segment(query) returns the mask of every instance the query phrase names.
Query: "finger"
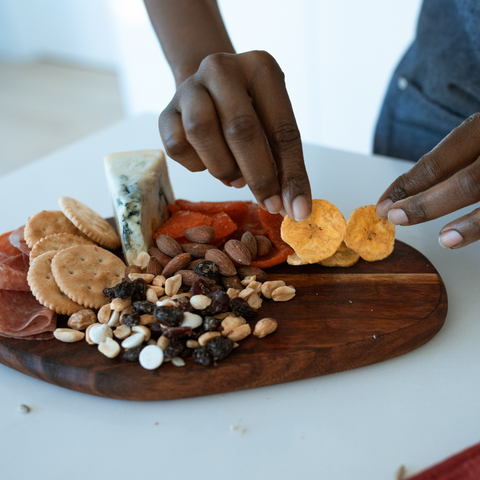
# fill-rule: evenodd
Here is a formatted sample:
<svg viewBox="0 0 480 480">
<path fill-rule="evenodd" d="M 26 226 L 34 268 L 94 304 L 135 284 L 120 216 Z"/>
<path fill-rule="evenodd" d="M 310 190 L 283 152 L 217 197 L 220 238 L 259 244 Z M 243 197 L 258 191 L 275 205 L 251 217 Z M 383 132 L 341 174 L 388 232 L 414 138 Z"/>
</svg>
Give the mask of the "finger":
<svg viewBox="0 0 480 480">
<path fill-rule="evenodd" d="M 201 84 L 186 90 L 180 101 L 181 116 L 186 138 L 210 173 L 213 176 L 227 185 L 241 178 L 242 174 L 225 140 L 215 106 L 207 90 Z M 193 78 L 190 83 L 194 82 Z"/>
<path fill-rule="evenodd" d="M 395 203 L 392 207 L 388 214 L 388 219 L 395 225 L 413 225 L 434 219 L 480 201 L 480 157 L 475 162 L 443 182 L 435 186 L 424 192 Z"/>
<path fill-rule="evenodd" d="M 283 73 L 274 58 L 265 52 L 256 52 L 255 70 L 252 75 L 253 80 L 249 89 L 253 104 L 266 135 L 278 172 L 282 193 L 282 204 L 290 217 L 298 221 L 304 220 L 310 215 L 312 202 L 310 185 L 305 167 L 300 133 L 298 129 L 289 97 L 285 85 Z M 269 84 L 269 89 L 262 90 L 262 85 Z"/>
<path fill-rule="evenodd" d="M 480 209 L 477 209 L 472 212 L 446 225 L 441 231 L 439 235 L 439 242 L 442 247 L 455 249 L 463 247 L 476 241 L 480 240 Z"/>
<path fill-rule="evenodd" d="M 237 163 L 245 180 L 261 207 L 266 208 L 264 201 L 281 193 L 273 158 L 267 143 L 263 129 L 244 86 L 240 81 L 242 72 L 234 76 L 227 73 L 233 67 L 224 64 L 229 59 L 222 55 L 213 55 L 208 58 L 208 62 L 203 62 L 201 68 L 205 85 L 214 103 L 221 125 L 225 140 Z"/>
<path fill-rule="evenodd" d="M 188 141 L 186 137 L 180 113 L 171 103 L 161 114 L 159 118 L 159 129 L 161 138 L 167 155 L 179 163 L 192 172 L 202 171 L 206 169 L 202 161 Z"/>
<path fill-rule="evenodd" d="M 475 114 L 464 121 L 460 126 L 456 128 L 431 151 L 421 158 L 414 167 L 394 181 L 381 196 L 377 203 L 377 215 L 381 218 L 385 218 L 393 203 L 424 191 L 448 178 L 455 173 L 472 163 L 480 154 L 480 114 Z"/>
</svg>

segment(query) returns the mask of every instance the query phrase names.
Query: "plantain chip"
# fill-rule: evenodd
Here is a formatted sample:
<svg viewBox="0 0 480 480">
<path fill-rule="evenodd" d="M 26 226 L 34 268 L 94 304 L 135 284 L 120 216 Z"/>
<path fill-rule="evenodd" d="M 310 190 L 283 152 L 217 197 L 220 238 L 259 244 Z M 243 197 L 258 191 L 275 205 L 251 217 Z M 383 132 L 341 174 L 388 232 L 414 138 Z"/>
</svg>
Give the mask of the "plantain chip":
<svg viewBox="0 0 480 480">
<path fill-rule="evenodd" d="M 320 261 L 319 264 L 323 266 L 332 267 L 348 267 L 352 266 L 357 263 L 360 258 L 358 254 L 346 246 L 345 242 L 342 242 L 338 250 L 330 257 Z"/>
<path fill-rule="evenodd" d="M 283 219 L 281 230 L 281 238 L 292 247 L 301 259 L 309 263 L 316 263 L 327 258 L 332 256 L 340 246 L 345 237 L 346 229 L 346 222 L 343 216 L 336 206 L 325 200 L 317 200 L 312 201 L 312 213 L 306 220 L 299 222 L 295 222 L 288 215 Z"/>
<path fill-rule="evenodd" d="M 353 211 L 348 220 L 345 241 L 346 245 L 360 256 L 360 257 L 369 262 L 381 260 L 389 256 L 392 252 L 394 248 L 395 236 L 395 226 L 387 220 L 383 220 L 377 217 L 376 212 L 376 207 L 372 205 L 360 207 Z"/>
</svg>

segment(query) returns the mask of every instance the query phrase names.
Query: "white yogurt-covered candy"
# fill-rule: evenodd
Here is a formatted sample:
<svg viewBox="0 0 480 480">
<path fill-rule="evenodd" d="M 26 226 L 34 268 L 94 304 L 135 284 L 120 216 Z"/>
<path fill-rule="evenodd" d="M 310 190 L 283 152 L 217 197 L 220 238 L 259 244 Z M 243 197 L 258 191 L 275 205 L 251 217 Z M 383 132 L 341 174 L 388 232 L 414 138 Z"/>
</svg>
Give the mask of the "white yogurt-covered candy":
<svg viewBox="0 0 480 480">
<path fill-rule="evenodd" d="M 162 349 L 156 345 L 149 345 L 142 349 L 139 357 L 139 361 L 142 367 L 149 370 L 153 370 L 159 367 L 163 362 L 164 358 L 164 354 Z"/>
</svg>

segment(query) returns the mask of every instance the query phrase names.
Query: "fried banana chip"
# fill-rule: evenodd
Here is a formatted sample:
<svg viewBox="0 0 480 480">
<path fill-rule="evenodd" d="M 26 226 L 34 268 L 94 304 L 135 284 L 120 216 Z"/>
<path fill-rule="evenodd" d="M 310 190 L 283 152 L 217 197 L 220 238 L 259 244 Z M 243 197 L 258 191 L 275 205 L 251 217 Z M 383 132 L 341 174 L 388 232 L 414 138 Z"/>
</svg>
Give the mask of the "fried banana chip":
<svg viewBox="0 0 480 480">
<path fill-rule="evenodd" d="M 376 212 L 376 207 L 372 205 L 360 207 L 353 211 L 347 222 L 347 230 L 345 242 L 348 247 L 360 255 L 360 257 L 369 262 L 381 260 L 389 256 L 392 252 L 394 248 L 395 236 L 395 226 L 387 220 L 383 220 L 377 217 Z"/>
<path fill-rule="evenodd" d="M 301 259 L 309 263 L 316 263 L 333 255 L 337 250 L 345 237 L 346 229 L 346 222 L 343 216 L 336 206 L 325 200 L 313 200 L 312 205 L 312 213 L 306 220 L 299 222 L 295 222 L 288 215 L 284 218 L 281 228 L 281 238 L 292 247 Z"/>
<path fill-rule="evenodd" d="M 320 261 L 319 264 L 323 266 L 332 267 L 348 267 L 352 266 L 357 263 L 360 258 L 358 254 L 346 246 L 345 242 L 342 242 L 338 250 L 330 257 Z"/>
</svg>

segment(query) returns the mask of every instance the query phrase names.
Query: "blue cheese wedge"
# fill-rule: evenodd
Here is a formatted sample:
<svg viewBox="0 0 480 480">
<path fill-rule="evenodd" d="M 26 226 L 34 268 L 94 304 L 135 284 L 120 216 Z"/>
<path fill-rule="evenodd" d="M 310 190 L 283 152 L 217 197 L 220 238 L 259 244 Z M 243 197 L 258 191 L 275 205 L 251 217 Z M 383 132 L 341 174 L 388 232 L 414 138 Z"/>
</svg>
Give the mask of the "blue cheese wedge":
<svg viewBox="0 0 480 480">
<path fill-rule="evenodd" d="M 152 234 L 169 218 L 168 205 L 174 202 L 174 197 L 168 174 L 167 164 L 164 153 L 160 150 L 142 150 L 108 155 L 103 159 L 109 188 L 112 197 L 116 221 L 127 265 L 133 264 L 139 253 L 146 252 L 153 245 Z"/>
</svg>

